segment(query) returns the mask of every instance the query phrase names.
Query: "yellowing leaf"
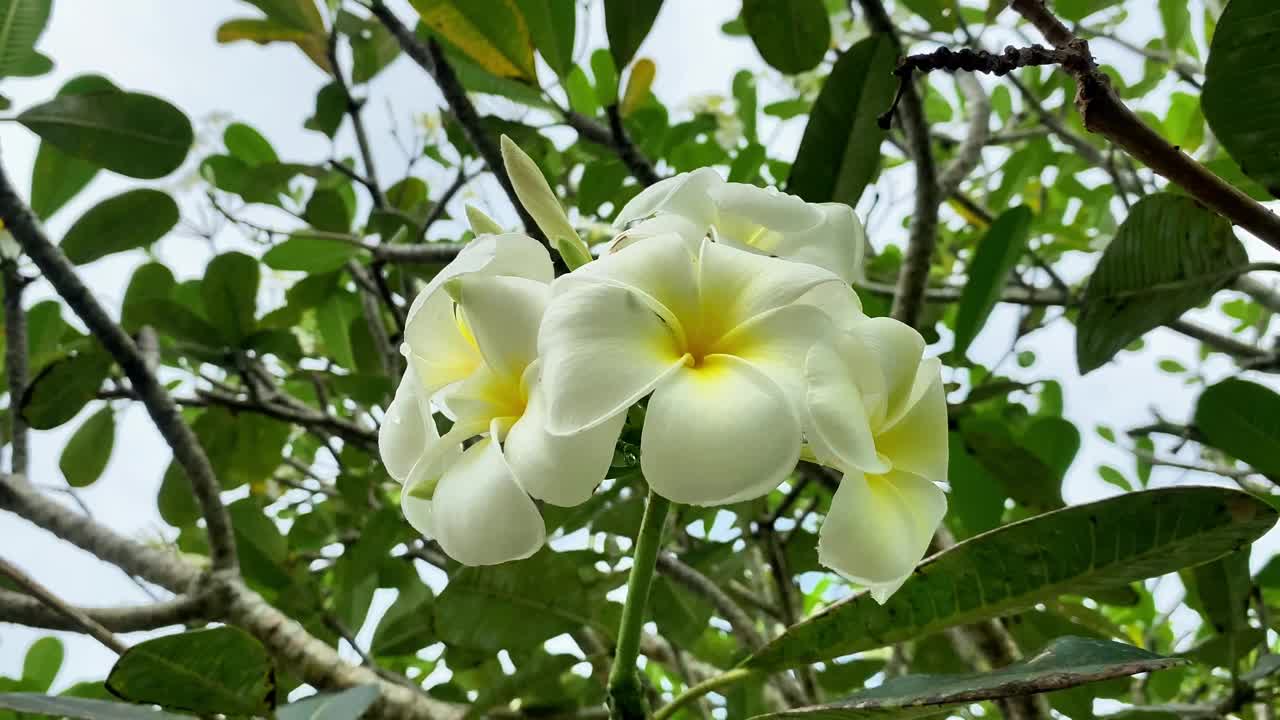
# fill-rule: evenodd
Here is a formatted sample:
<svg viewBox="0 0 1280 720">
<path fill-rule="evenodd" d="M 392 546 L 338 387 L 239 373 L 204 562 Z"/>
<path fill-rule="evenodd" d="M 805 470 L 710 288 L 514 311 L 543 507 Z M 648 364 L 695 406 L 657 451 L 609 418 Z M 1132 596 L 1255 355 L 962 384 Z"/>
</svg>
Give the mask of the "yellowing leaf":
<svg viewBox="0 0 1280 720">
<path fill-rule="evenodd" d="M 655 77 L 656 67 L 653 61 L 647 58 L 642 58 L 633 64 L 623 98 L 619 108 L 622 115 L 627 116 L 639 106 L 647 97 Z"/>
<path fill-rule="evenodd" d="M 425 25 L 489 72 L 501 77 L 515 78 L 536 83 L 534 47 L 527 23 L 514 0 L 411 0 L 411 4 L 419 13 Z"/>
<path fill-rule="evenodd" d="M 296 44 L 318 67 L 327 73 L 332 71 L 327 55 L 326 39 L 323 34 L 315 33 L 269 19 L 251 18 L 243 18 L 226 21 L 217 30 L 216 39 L 219 44 L 245 40 L 261 44 L 277 42 L 288 42 Z"/>
</svg>

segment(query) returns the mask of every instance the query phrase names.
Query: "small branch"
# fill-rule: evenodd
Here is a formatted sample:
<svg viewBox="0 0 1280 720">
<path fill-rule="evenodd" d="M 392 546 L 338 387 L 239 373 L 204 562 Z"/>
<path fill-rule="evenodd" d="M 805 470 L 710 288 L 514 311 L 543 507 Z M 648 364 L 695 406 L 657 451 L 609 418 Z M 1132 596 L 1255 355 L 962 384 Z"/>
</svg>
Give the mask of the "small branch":
<svg viewBox="0 0 1280 720">
<path fill-rule="evenodd" d="M 728 671 L 713 677 L 688 689 L 675 698 L 672 702 L 656 711 L 652 716 L 652 720 L 668 720 L 676 715 L 678 711 L 709 693 L 744 680 L 756 675 L 755 671 L 740 668 Z"/>
<path fill-rule="evenodd" d="M 110 608 L 93 608 L 81 607 L 75 609 L 112 633 L 149 631 L 171 626 L 201 622 L 208 619 L 202 604 L 199 600 L 184 596 L 173 600 L 142 606 Z M 30 627 L 58 630 L 80 631 L 82 626 L 38 600 L 22 593 L 0 590 L 0 622 L 14 623 Z"/>
<path fill-rule="evenodd" d="M 966 105 L 971 113 L 968 133 L 956 152 L 952 160 L 940 174 L 938 178 L 939 195 L 944 198 L 951 196 L 957 192 L 961 183 L 977 166 L 981 159 L 981 154 L 990 136 L 989 127 L 992 110 L 991 103 L 980 83 L 970 74 L 963 74 L 956 77 L 957 84 L 967 100 Z"/>
<path fill-rule="evenodd" d="M 547 239 L 518 198 L 504 165 L 498 145 L 483 126 L 481 117 L 468 97 L 464 88 L 444 56 L 438 44 L 432 41 L 425 45 L 419 41 L 411 30 L 401 22 L 382 0 L 373 0 L 369 9 L 398 41 L 403 51 L 433 78 L 466 136 L 494 175 L 518 214 L 527 234 L 549 246 Z"/>
<path fill-rule="evenodd" d="M 626 131 L 618 105 L 614 104 L 607 107 L 606 111 L 608 116 L 612 140 L 611 146 L 636 179 L 641 185 L 648 186 L 654 184 L 660 180 L 649 161 L 642 155 L 632 142 Z"/>
<path fill-rule="evenodd" d="M 362 176 L 351 173 L 351 177 L 365 186 L 371 196 L 373 204 L 377 209 L 385 207 L 386 201 L 379 184 L 375 165 L 368 137 L 363 121 L 362 112 L 363 102 L 355 99 L 352 95 L 337 56 L 337 44 L 339 33 L 334 29 L 328 37 L 327 52 L 333 76 L 344 97 L 346 114 L 350 117 L 366 175 Z M 346 169 L 340 162 L 331 163 L 341 171 Z"/>
<path fill-rule="evenodd" d="M 713 581 L 692 567 L 684 563 L 670 553 L 658 553 L 656 565 L 658 572 L 683 586 L 687 589 L 707 600 L 720 616 L 728 621 L 738 639 L 747 648 L 753 651 L 764 646 L 765 641 L 758 631 L 754 620 L 728 595 Z"/>
<path fill-rule="evenodd" d="M 11 437 L 11 472 L 27 476 L 29 469 L 28 427 L 21 414 L 20 404 L 27 385 L 28 359 L 26 318 L 22 305 L 22 294 L 26 283 L 20 274 L 15 260 L 5 260 L 0 268 L 3 278 L 6 352 L 5 353 L 8 385 L 10 401 L 9 414 Z"/>
<path fill-rule="evenodd" d="M 78 609 L 66 603 L 41 584 L 4 559 L 0 557 L 0 575 L 4 575 L 32 596 L 70 621 L 78 628 L 118 654 L 123 654 L 129 648 L 108 630 Z"/>
<path fill-rule="evenodd" d="M 185 423 L 176 404 L 148 367 L 148 362 L 132 339 L 109 315 L 93 294 L 83 283 L 62 251 L 52 243 L 40 228 L 32 212 L 18 196 L 4 171 L 0 167 L 0 218 L 61 297 L 71 307 L 93 335 L 111 354 L 130 380 L 157 428 L 166 441 L 189 481 L 206 523 L 212 564 L 219 569 L 235 569 L 237 565 L 234 531 L 220 497 L 220 485 L 207 456 L 193 432 Z"/>
<path fill-rule="evenodd" d="M 377 290 L 377 286 L 363 265 L 353 259 L 347 262 L 347 271 L 357 280 L 358 292 L 368 328 L 382 366 L 383 373 L 388 377 L 397 377 L 400 373 L 400 355 L 391 342 L 382 313 L 381 301 L 391 302 L 390 298 L 382 298 Z M 368 289 L 369 285 L 373 285 L 373 290 Z"/>
</svg>

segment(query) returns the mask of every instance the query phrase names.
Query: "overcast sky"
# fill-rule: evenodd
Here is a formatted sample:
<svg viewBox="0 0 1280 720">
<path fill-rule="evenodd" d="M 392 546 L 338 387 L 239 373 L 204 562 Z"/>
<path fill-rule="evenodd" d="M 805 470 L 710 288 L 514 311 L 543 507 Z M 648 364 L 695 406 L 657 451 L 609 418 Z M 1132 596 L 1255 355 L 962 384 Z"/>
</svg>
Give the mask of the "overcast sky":
<svg viewBox="0 0 1280 720">
<path fill-rule="evenodd" d="M 299 130 L 326 78 L 294 48 L 215 44 L 213 31 L 224 20 L 257 12 L 239 0 L 56 0 L 54 15 L 39 48 L 57 62 L 54 73 L 34 80 L 6 79 L 0 89 L 20 109 L 49 98 L 69 77 L 90 72 L 103 74 L 122 87 L 165 97 L 186 111 L 199 128 L 226 117 L 252 124 L 268 137 L 283 158 L 313 163 L 329 157 L 329 142 L 317 133 Z M 1066 390 L 1066 415 L 1079 426 L 1085 445 L 1073 466 L 1064 492 L 1068 502 L 1082 502 L 1118 492 L 1098 479 L 1096 467 L 1107 462 L 1134 476 L 1132 456 L 1101 441 L 1092 429 L 1100 423 L 1121 429 L 1150 421 L 1153 407 L 1175 422 L 1187 417 L 1198 389 L 1154 369 L 1156 358 L 1174 358 L 1189 368 L 1198 365 L 1196 345 L 1167 329 L 1150 333 L 1143 353 L 1123 353 L 1116 361 L 1080 379 L 1075 371 L 1073 326 L 1061 321 L 1033 336 L 1038 363 L 1024 371 L 1008 361 L 1002 369 L 1027 379 L 1058 378 Z M 674 110 L 687 107 L 686 98 L 727 93 L 733 73 L 745 67 L 761 74 L 762 95 L 777 87 L 748 41 L 723 36 L 717 28 L 737 13 L 738 0 L 668 2 L 640 53 L 657 61 L 655 93 Z M 127 535 L 158 540 L 174 535 L 155 512 L 154 497 L 170 455 L 139 406 L 119 414 L 116 450 L 103 479 L 81 493 L 97 518 Z M 135 604 L 147 598 L 118 571 L 12 516 L 0 513 L 0 552 L 72 602 L 89 605 Z M 389 101 L 402 128 L 415 114 L 439 109 L 440 98 L 431 82 L 404 57 L 376 79 L 367 113 L 376 157 L 385 168 L 402 167 L 401 153 L 389 136 Z M 55 689 L 104 676 L 114 656 L 88 638 L 62 633 L 69 655 Z M 116 310 L 133 267 L 145 259 L 139 252 L 113 256 L 88 266 L 85 276 L 99 298 Z M 57 467 L 58 454 L 78 421 L 55 431 L 32 433 L 32 480 L 41 485 L 66 486 Z M 0 124 L 0 148 L 6 169 L 25 190 L 36 146 L 33 136 L 15 123 Z M 161 243 L 157 254 L 183 277 L 197 275 L 211 254 L 206 242 L 177 232 Z M 877 248 L 906 239 L 899 219 L 908 210 L 906 174 L 881 180 L 883 195 L 898 198 L 894 211 L 869 227 Z M 980 362 L 992 362 L 1005 353 L 1017 321 L 1016 309 L 1001 306 L 970 352 Z M 96 200 L 137 184 L 102 174 L 83 194 L 56 215 L 49 227 L 55 237 Z M 27 645 L 46 633 L 0 624 L 0 675 L 18 675 Z M 1141 43 L 1156 32 L 1155 0 L 1140 0 L 1129 28 Z M 503 196 L 482 185 L 466 198 L 500 218 L 513 217 Z M 1098 42 L 1094 51 L 1129 73 L 1139 66 L 1114 45 Z M 1152 483 L 1221 482 L 1212 477 L 1157 469 Z M 604 33 L 597 3 L 584 43 L 580 32 L 579 50 L 603 46 Z M 1264 563 L 1280 538 L 1275 530 L 1255 552 L 1254 568 Z M 1233 365 L 1217 356 L 1206 369 L 1212 379 L 1230 374 Z M 781 146 L 796 143 L 801 126 L 794 124 L 777 137 Z M 1274 251 L 1251 241 L 1254 260 L 1274 260 Z M 180 174 L 156 184 L 180 191 Z M 482 108 L 510 107 L 500 101 L 482 100 Z M 1082 276 L 1095 260 L 1077 263 Z M 448 179 L 427 177 L 439 189 Z M 407 6 L 400 7 L 401 18 L 412 18 Z M 224 250 L 235 238 L 219 238 Z M 351 138 L 338 140 L 349 151 Z M 382 180 L 397 179 L 388 169 Z"/>
</svg>

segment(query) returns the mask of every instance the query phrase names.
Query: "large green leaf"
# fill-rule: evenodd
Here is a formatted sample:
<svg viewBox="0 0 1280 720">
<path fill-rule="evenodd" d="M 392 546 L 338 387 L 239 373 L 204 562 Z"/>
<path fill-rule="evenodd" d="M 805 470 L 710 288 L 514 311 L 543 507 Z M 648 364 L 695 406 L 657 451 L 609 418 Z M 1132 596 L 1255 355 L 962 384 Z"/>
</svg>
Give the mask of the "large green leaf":
<svg viewBox="0 0 1280 720">
<path fill-rule="evenodd" d="M 1230 223 L 1187 196 L 1164 193 L 1147 196 L 1134 206 L 1103 254 L 1085 290 L 1077 325 L 1076 352 L 1080 373 L 1086 373 L 1104 364 L 1123 348 L 1148 331 L 1172 321 L 1199 304 L 1231 280 L 1235 271 L 1248 262 L 1244 249 L 1232 231 Z"/>
<path fill-rule="evenodd" d="M 72 718 L 79 720 L 191 720 L 192 716 L 182 715 L 156 710 L 151 707 L 103 700 L 52 696 L 35 693 L 0 693 L 0 709 L 41 716 Z"/>
<path fill-rule="evenodd" d="M 877 125 L 877 118 L 890 104 L 897 84 L 892 73 L 896 59 L 896 49 L 891 39 L 882 35 L 874 35 L 855 44 L 837 60 L 812 109 L 788 180 L 787 191 L 811 202 L 840 202 L 855 206 L 867 184 L 873 180 L 879 167 L 880 147 L 886 133 Z"/>
<path fill-rule="evenodd" d="M 1211 561 L 1258 538 L 1275 524 L 1278 512 L 1266 503 L 1243 492 L 1211 487 L 1173 487 L 1123 495 L 1093 503 L 1069 507 L 998 528 L 961 543 L 922 562 L 897 593 L 881 606 L 865 593 L 833 605 L 787 630 L 745 663 L 751 668 L 776 669 L 829 659 L 926 635 L 953 626 L 1009 614 L 1063 594 L 1081 595 Z"/>
<path fill-rule="evenodd" d="M 1273 477 L 1280 477 L 1280 395 L 1264 385 L 1234 378 L 1223 381 L 1204 390 L 1197 401 L 1195 413 L 1195 424 L 1210 444 L 1248 463 L 1258 470 Z"/>
<path fill-rule="evenodd" d="M 273 269 L 314 273 L 323 273 L 335 271 L 345 266 L 348 260 L 360 254 L 361 250 L 354 245 L 322 237 L 310 236 L 305 231 L 301 231 L 278 245 L 271 248 L 262 258 L 264 264 Z"/>
<path fill-rule="evenodd" d="M 517 3 L 527 22 L 534 44 L 544 60 L 558 76 L 563 77 L 573 68 L 573 54 L 576 26 L 576 0 L 517 0 Z"/>
<path fill-rule="evenodd" d="M 276 714 L 276 720 L 356 720 L 362 717 L 377 699 L 379 695 L 378 687 L 371 685 L 362 685 L 340 692 L 319 694 L 299 700 L 279 708 Z"/>
<path fill-rule="evenodd" d="M 193 711 L 201 714 L 250 715 L 267 716 L 275 706 L 276 681 L 274 667 L 261 643 L 244 631 L 230 625 L 170 635 L 141 642 L 121 655 L 111 670 L 106 681 L 107 688 L 116 696 L 135 702 L 158 705 L 164 708 Z"/>
<path fill-rule="evenodd" d="M 984 324 L 998 301 L 1010 273 L 1025 250 L 1032 218 L 1032 212 L 1023 205 L 1004 212 L 994 221 L 977 247 L 967 272 L 968 278 L 959 303 L 955 324 L 955 352 L 963 355 Z"/>
<path fill-rule="evenodd" d="M 123 175 L 145 179 L 160 178 L 178 168 L 185 159 L 194 137 L 192 126 L 184 114 L 166 101 L 144 94 L 128 92 L 94 92 L 60 96 L 22 112 L 16 119 L 43 139 L 67 153 Z"/>
<path fill-rule="evenodd" d="M 742 19 L 757 49 L 767 63 L 783 73 L 795 74 L 814 69 L 823 58 L 831 44 L 831 27 L 826 8 L 822 0 L 742 0 Z"/>
<path fill-rule="evenodd" d="M 662 6 L 662 0 L 604 0 L 605 22 L 610 52 L 616 68 L 621 70 L 629 63 L 650 31 Z"/>
<path fill-rule="evenodd" d="M 376 656 L 393 656 L 412 655 L 434 642 L 434 634 L 431 622 L 433 595 L 428 587 L 420 583 L 414 583 L 400 590 L 395 601 L 380 620 L 374 633 L 370 648 Z"/>
<path fill-rule="evenodd" d="M 478 650 L 489 650 L 527 648 L 556 635 L 591 625 L 591 607 L 575 566 L 567 555 L 546 550 L 524 561 L 486 567 L 466 567 L 453 574 L 449 583 L 435 602 L 435 623 L 440 641 Z"/>
<path fill-rule="evenodd" d="M 81 158 L 65 153 L 53 144 L 41 142 L 33 167 L 30 206 L 39 218 L 46 219 L 79 193 L 94 177 L 99 169 L 96 165 Z M 69 80 L 58 92 L 58 96 L 96 92 L 119 91 L 108 79 L 97 75 L 82 75 Z"/>
<path fill-rule="evenodd" d="M 92 415 L 77 429 L 63 450 L 59 460 L 59 467 L 67 481 L 73 487 L 85 487 L 94 483 L 101 476 L 111 456 L 115 438 L 115 422 L 114 411 L 108 406 L 104 406 Z"/>
<path fill-rule="evenodd" d="M 0 0 L 0 77 L 28 74 L 23 71 L 35 51 L 35 45 L 46 26 L 52 6 L 52 0 Z"/>
<path fill-rule="evenodd" d="M 201 286 L 201 294 L 205 312 L 210 322 L 220 333 L 225 343 L 236 344 L 253 333 L 256 327 L 256 300 L 260 277 L 259 261 L 240 252 L 230 252 L 215 257 L 207 266 Z"/>
<path fill-rule="evenodd" d="M 860 720 L 864 718 L 897 718 L 920 717 L 941 712 L 952 706 L 988 700 L 1060 690 L 1109 679 L 1166 669 L 1187 662 L 1178 658 L 1163 657 L 1129 645 L 1105 640 L 1069 636 L 1056 639 L 1032 657 L 989 672 L 951 675 L 909 675 L 888 680 L 878 687 L 860 692 L 840 702 L 826 705 L 800 708 L 759 716 L 773 720 L 788 718 L 812 720 Z"/>
<path fill-rule="evenodd" d="M 1191 573 L 1193 580 L 1189 585 L 1193 586 L 1199 609 L 1215 630 L 1221 634 L 1233 634 L 1249 629 L 1248 617 L 1249 597 L 1251 589 L 1251 580 L 1249 568 L 1249 549 L 1243 549 L 1218 560 L 1194 568 Z"/>
<path fill-rule="evenodd" d="M 411 4 L 420 14 L 422 23 L 489 72 L 502 78 L 513 78 L 536 84 L 533 40 L 528 26 L 516 0 L 411 0 Z"/>
<path fill-rule="evenodd" d="M 71 262 L 83 265 L 114 253 L 149 247 L 170 231 L 179 221 L 179 209 L 176 202 L 165 192 L 148 188 L 138 188 L 104 200 L 77 219 L 62 239 L 61 248 Z"/>
<path fill-rule="evenodd" d="M 1275 49 L 1280 33 L 1280 6 L 1272 0 L 1231 0 L 1223 11 L 1215 29 L 1206 68 L 1202 100 L 1204 115 L 1215 135 L 1248 176 L 1264 186 L 1273 196 L 1280 197 L 1280 94 L 1280 87 L 1274 80 Z"/>
<path fill-rule="evenodd" d="M 86 404 L 94 399 L 108 375 L 113 362 L 105 352 L 97 349 L 89 349 L 52 363 L 45 367 L 26 390 L 20 406 L 20 412 L 32 428 L 44 430 L 56 427 L 72 419 Z"/>
</svg>

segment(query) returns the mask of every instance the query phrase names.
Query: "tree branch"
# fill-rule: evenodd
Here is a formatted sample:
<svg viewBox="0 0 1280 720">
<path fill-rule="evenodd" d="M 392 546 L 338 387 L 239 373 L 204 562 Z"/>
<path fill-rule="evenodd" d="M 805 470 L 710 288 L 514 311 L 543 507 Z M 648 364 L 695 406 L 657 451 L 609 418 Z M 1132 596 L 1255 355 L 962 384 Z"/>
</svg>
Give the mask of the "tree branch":
<svg viewBox="0 0 1280 720">
<path fill-rule="evenodd" d="M 481 118 L 437 43 L 433 41 L 424 44 L 396 16 L 381 0 L 373 0 L 369 9 L 398 41 L 403 51 L 433 78 L 466 136 L 494 175 L 518 214 L 527 234 L 549 246 L 547 239 L 518 198 L 504 165 L 498 145 L 484 127 Z"/>
<path fill-rule="evenodd" d="M 17 194 L 4 170 L 0 167 L 0 217 L 27 254 L 43 272 L 44 276 L 84 323 L 92 334 L 111 354 L 130 380 L 157 428 L 166 441 L 189 481 L 206 523 L 212 564 L 219 569 L 235 569 L 237 565 L 234 533 L 228 515 L 219 495 L 220 485 L 207 456 L 191 429 L 184 422 L 177 406 L 150 369 L 147 361 L 129 335 L 113 321 L 92 293 L 82 282 L 62 251 L 53 244 L 39 227 L 36 218 Z"/>
<path fill-rule="evenodd" d="M 19 273 L 16 260 L 4 260 L 0 270 L 3 276 L 5 330 L 6 346 L 5 350 L 7 377 L 10 400 L 9 414 L 11 437 L 11 472 L 26 475 L 29 469 L 28 429 L 19 407 L 27 385 L 28 359 L 26 318 L 22 305 L 22 295 L 26 282 Z"/>
<path fill-rule="evenodd" d="M 1172 145 L 1149 127 L 1121 101 L 1111 86 L 1110 79 L 1098 68 L 1084 39 L 1078 37 L 1050 12 L 1043 0 L 1012 0 L 1010 6 L 1035 26 L 1054 47 L 1071 57 L 1061 66 L 1077 80 L 1075 102 L 1087 130 L 1105 137 L 1162 176 L 1185 190 L 1201 202 L 1252 233 L 1273 247 L 1280 249 L 1280 218 Z"/>
<path fill-rule="evenodd" d="M 149 631 L 171 626 L 200 622 L 207 619 L 207 615 L 199 599 L 184 596 L 176 599 L 142 606 L 93 608 L 85 607 L 75 609 L 112 633 L 123 633 Z M 38 628 L 75 631 L 81 630 L 82 626 L 75 624 L 64 615 L 54 611 L 38 600 L 22 593 L 0 590 L 0 621 Z"/>
<path fill-rule="evenodd" d="M 957 150 L 954 157 L 938 177 L 939 197 L 946 198 L 957 192 L 961 183 L 977 166 L 981 159 L 981 154 L 990 136 L 989 127 L 992 110 L 991 103 L 980 83 L 970 74 L 956 75 L 956 82 L 967 101 L 966 105 L 971 113 L 969 128 L 965 138 Z"/>
<path fill-rule="evenodd" d="M 48 608 L 71 623 L 77 629 L 89 635 L 119 655 L 127 651 L 128 647 L 104 627 L 78 609 L 68 604 L 47 588 L 4 559 L 0 557 L 0 574 L 8 578 Z"/>
<path fill-rule="evenodd" d="M 892 317 L 914 327 L 918 324 L 920 313 L 924 306 L 923 298 L 937 241 L 938 207 L 941 201 L 930 144 L 929 133 L 921 100 L 913 84 L 908 80 L 899 87 L 899 114 L 906 137 L 907 148 L 915 168 L 915 201 L 908 242 L 898 280 L 891 313 Z M 858 0 L 866 15 L 868 24 L 874 32 L 887 34 L 900 49 L 896 30 L 880 0 Z"/>
</svg>

